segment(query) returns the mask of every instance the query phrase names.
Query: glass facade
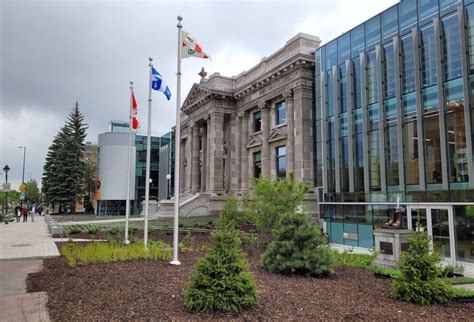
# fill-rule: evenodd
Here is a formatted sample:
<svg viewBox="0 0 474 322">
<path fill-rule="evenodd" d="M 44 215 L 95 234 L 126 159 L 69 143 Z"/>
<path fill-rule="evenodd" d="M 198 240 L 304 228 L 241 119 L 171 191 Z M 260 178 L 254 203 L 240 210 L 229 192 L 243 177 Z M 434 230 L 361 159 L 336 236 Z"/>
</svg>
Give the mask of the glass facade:
<svg viewBox="0 0 474 322">
<path fill-rule="evenodd" d="M 444 257 L 474 263 L 474 250 L 472 246 L 472 226 L 474 218 L 474 156 L 472 143 L 474 135 L 474 1 L 448 0 L 404 0 L 316 50 L 316 58 L 315 182 L 323 191 L 322 214 L 332 243 L 366 247 L 373 247 L 373 230 L 385 223 L 390 209 L 398 199 L 407 207 L 414 203 L 428 205 L 412 212 L 424 213 L 432 233 L 435 251 L 441 252 Z M 447 225 L 454 225 L 454 234 L 446 231 Z M 333 80 L 333 68 L 336 68 L 337 82 Z M 366 203 L 344 205 L 344 201 Z M 443 207 L 432 207 L 436 203 L 443 203 Z M 350 65 L 346 73 L 346 60 Z M 328 153 L 322 158 L 323 151 Z"/>
</svg>

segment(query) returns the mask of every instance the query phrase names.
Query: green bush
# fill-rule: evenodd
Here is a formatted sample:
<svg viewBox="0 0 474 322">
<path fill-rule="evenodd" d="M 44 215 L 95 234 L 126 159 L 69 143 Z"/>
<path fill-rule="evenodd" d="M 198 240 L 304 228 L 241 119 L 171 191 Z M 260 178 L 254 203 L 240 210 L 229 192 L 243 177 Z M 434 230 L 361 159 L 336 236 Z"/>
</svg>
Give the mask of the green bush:
<svg viewBox="0 0 474 322">
<path fill-rule="evenodd" d="M 76 234 L 81 233 L 82 229 L 81 231 L 80 227 L 76 226 L 72 226 L 67 229 L 67 230 L 69 234 Z"/>
<path fill-rule="evenodd" d="M 71 242 L 64 243 L 61 248 L 61 253 L 65 258 L 68 264 L 72 267 L 78 266 L 76 264 L 104 263 L 137 259 L 147 259 L 154 260 L 163 259 L 167 260 L 171 259 L 171 250 L 170 246 L 163 242 L 148 241 L 148 251 L 144 248 L 142 243 L 136 243 L 125 245 L 123 243 L 113 242 L 109 243 L 99 242 L 93 242 L 83 245 Z"/>
<path fill-rule="evenodd" d="M 134 232 L 135 234 L 138 230 L 138 228 L 134 227 L 129 227 L 128 230 L 129 235 L 134 235 Z"/>
<path fill-rule="evenodd" d="M 430 252 L 430 239 L 426 232 L 422 230 L 420 224 L 417 222 L 417 229 L 408 239 L 409 247 L 407 251 L 403 252 L 398 265 L 400 269 L 400 275 L 394 278 L 392 285 L 392 296 L 396 299 L 402 300 L 413 303 L 425 305 L 450 302 L 454 296 L 454 291 L 452 286 L 444 279 L 437 277 L 441 275 L 441 269 L 439 265 L 441 258 L 440 254 Z"/>
<path fill-rule="evenodd" d="M 86 228 L 87 233 L 93 235 L 97 234 L 100 230 L 101 229 L 97 226 L 90 226 Z"/>
<path fill-rule="evenodd" d="M 192 275 L 190 283 L 186 290 L 185 299 L 185 304 L 188 309 L 192 311 L 207 311 L 238 312 L 255 304 L 256 300 L 256 287 L 254 279 L 248 268 L 248 264 L 243 253 L 239 247 L 240 241 L 238 232 L 234 230 L 226 231 L 215 231 L 211 234 L 212 246 L 206 255 L 199 260 Z"/>
<path fill-rule="evenodd" d="M 121 231 L 119 227 L 111 227 L 107 229 L 108 233 L 110 233 L 112 235 L 117 235 Z"/>
<path fill-rule="evenodd" d="M 309 276 L 314 276 L 329 275 L 334 264 L 334 256 L 325 238 L 321 236 L 319 224 L 313 223 L 307 223 L 308 215 L 304 213 L 290 213 L 282 216 L 281 221 L 273 233 L 275 240 L 271 242 L 265 253 L 263 254 L 262 261 L 264 267 L 267 271 L 284 274 L 297 274 Z"/>
<path fill-rule="evenodd" d="M 251 198 L 245 197 L 246 200 L 243 204 L 242 209 L 244 217 L 250 222 L 255 225 L 258 230 L 265 233 L 271 233 L 280 220 L 281 215 L 294 212 L 303 205 L 304 198 L 309 189 L 308 183 L 296 181 L 292 175 L 285 180 L 264 178 L 252 179 L 251 182 L 252 183 Z"/>
<path fill-rule="evenodd" d="M 374 261 L 377 254 L 368 255 L 370 254 L 362 254 L 354 253 L 351 251 L 345 251 L 340 253 L 336 250 L 332 250 L 335 258 L 336 265 L 341 266 L 348 266 L 362 269 L 372 271 L 374 268 Z"/>
</svg>

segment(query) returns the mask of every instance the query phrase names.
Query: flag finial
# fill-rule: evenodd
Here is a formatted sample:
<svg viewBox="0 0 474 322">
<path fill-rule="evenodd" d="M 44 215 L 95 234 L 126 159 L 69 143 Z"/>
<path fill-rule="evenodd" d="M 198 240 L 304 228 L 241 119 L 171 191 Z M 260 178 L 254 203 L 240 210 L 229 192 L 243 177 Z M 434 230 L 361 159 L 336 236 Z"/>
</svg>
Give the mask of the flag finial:
<svg viewBox="0 0 474 322">
<path fill-rule="evenodd" d="M 178 28 L 182 28 L 181 22 L 183 18 L 181 17 L 183 16 L 178 15 L 177 18 L 178 22 L 177 26 Z"/>
</svg>

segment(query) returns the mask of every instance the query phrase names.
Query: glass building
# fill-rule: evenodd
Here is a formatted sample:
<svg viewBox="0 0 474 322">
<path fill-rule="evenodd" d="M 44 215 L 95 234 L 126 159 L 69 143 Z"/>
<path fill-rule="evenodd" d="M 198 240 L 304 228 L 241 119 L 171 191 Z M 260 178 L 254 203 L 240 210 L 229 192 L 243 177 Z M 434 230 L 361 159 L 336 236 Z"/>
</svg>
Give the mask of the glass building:
<svg viewBox="0 0 474 322">
<path fill-rule="evenodd" d="M 474 157 L 473 153 L 474 127 L 474 0 L 404 0 L 316 50 L 315 55 L 315 158 L 315 185 L 320 189 L 320 209 L 331 243 L 369 248 L 374 247 L 373 231 L 387 222 L 388 210 L 397 206 L 398 201 L 405 209 L 406 227 L 412 228 L 418 217 L 433 239 L 433 247 L 447 260 L 474 264 Z"/>
</svg>

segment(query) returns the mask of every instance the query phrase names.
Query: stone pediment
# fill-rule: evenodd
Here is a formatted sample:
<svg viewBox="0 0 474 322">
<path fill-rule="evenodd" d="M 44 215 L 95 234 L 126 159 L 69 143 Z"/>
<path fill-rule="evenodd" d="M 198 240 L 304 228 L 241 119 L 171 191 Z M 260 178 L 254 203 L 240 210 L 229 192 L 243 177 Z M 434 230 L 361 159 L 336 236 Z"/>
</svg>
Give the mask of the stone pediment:
<svg viewBox="0 0 474 322">
<path fill-rule="evenodd" d="M 287 128 L 286 126 L 282 126 L 277 128 L 271 129 L 270 134 L 268 138 L 268 142 L 272 142 L 287 138 Z"/>
<path fill-rule="evenodd" d="M 197 109 L 200 105 L 210 100 L 211 96 L 211 92 L 198 84 L 194 84 L 187 96 L 183 104 L 181 109 L 184 113 L 189 114 L 193 111 Z"/>
<path fill-rule="evenodd" d="M 249 140 L 247 144 L 247 148 L 255 147 L 256 146 L 260 146 L 262 143 L 262 137 L 261 133 L 259 133 L 257 134 L 251 135 Z"/>
</svg>

